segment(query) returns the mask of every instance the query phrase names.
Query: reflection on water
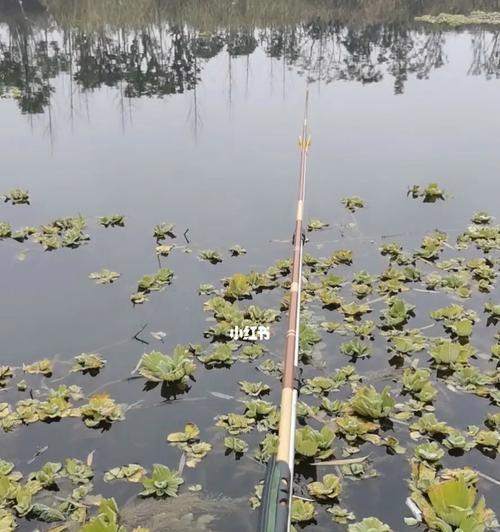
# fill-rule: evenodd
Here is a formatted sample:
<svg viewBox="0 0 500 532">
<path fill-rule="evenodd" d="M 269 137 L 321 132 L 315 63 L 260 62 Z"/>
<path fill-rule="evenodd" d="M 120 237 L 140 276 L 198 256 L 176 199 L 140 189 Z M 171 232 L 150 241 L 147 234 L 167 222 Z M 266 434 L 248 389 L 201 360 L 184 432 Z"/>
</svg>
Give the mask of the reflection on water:
<svg viewBox="0 0 500 532">
<path fill-rule="evenodd" d="M 203 70 L 207 62 L 219 55 L 226 55 L 230 65 L 232 57 L 249 57 L 260 47 L 268 57 L 281 62 L 283 68 L 295 70 L 312 82 L 355 81 L 363 84 L 380 82 L 386 75 L 392 78 L 395 94 L 403 93 L 408 77 L 427 78 L 446 61 L 445 47 L 446 31 L 412 23 L 413 16 L 433 7 L 422 5 L 418 11 L 404 11 L 407 20 L 403 23 L 373 21 L 366 12 L 359 13 L 358 24 L 340 22 L 335 16 L 341 17 L 350 10 L 341 4 L 331 11 L 326 6 L 311 14 L 301 2 L 282 13 L 277 23 L 266 22 L 266 18 L 255 20 L 242 7 L 246 2 L 236 3 L 242 9 L 226 27 L 220 25 L 209 30 L 192 25 L 191 21 L 201 24 L 194 7 L 146 2 L 141 7 L 128 4 L 130 20 L 126 23 L 121 17 L 128 11 L 106 1 L 107 9 L 102 10 L 101 3 L 92 3 L 90 8 L 83 9 L 84 2 L 66 2 L 48 1 L 46 10 L 35 10 L 36 2 L 28 5 L 32 8 L 14 16 L 0 15 L 0 96 L 15 98 L 22 113 L 41 113 L 46 111 L 55 90 L 54 81 L 61 74 L 67 75 L 75 86 L 70 91 L 89 91 L 104 87 L 118 87 L 123 98 L 160 97 L 192 90 L 203 80 Z M 469 74 L 497 78 L 500 74 L 500 30 L 467 29 L 470 39 L 471 55 L 467 69 Z"/>
</svg>

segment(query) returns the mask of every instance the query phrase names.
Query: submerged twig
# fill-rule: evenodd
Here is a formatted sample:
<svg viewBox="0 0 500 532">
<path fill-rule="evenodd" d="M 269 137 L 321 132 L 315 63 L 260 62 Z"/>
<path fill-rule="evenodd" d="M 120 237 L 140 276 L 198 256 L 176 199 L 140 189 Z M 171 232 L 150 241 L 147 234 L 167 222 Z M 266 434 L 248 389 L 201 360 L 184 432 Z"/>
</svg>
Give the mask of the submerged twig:
<svg viewBox="0 0 500 532">
<path fill-rule="evenodd" d="M 147 322 L 138 332 L 133 335 L 132 339 L 134 339 L 144 344 L 149 345 L 149 342 L 143 339 L 139 338 L 139 336 L 146 328 L 148 324 Z"/>
</svg>

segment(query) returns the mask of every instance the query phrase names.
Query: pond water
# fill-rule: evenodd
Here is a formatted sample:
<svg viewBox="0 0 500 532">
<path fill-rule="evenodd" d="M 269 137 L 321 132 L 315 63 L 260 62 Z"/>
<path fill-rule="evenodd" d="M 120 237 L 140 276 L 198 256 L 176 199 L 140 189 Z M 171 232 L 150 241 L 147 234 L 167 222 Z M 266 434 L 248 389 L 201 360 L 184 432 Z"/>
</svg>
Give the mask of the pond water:
<svg viewBox="0 0 500 532">
<path fill-rule="evenodd" d="M 0 432 L 1 456 L 25 474 L 71 456 L 84 460 L 93 450 L 94 492 L 114 497 L 121 509 L 137 503 L 138 485 L 119 481 L 104 484 L 101 476 L 112 467 L 137 462 L 150 471 L 155 462 L 176 469 L 182 453 L 165 440 L 190 420 L 214 449 L 196 468 L 183 468 L 184 486 L 201 483 L 204 505 L 179 504 L 177 512 L 222 513 L 207 529 L 220 531 L 255 530 L 257 512 L 246 502 L 266 468 L 251 458 L 265 432 L 242 435 L 251 447 L 244 457 L 224 456 L 224 429 L 215 427 L 214 416 L 243 409 L 242 405 L 215 392 L 243 399 L 238 380 L 264 381 L 273 388 L 266 400 L 279 401 L 279 380 L 257 371 L 258 361 L 209 370 L 199 361 L 189 393 L 170 398 L 157 387 L 146 391 L 144 378 L 129 378 L 144 351 L 171 353 L 177 344 L 210 344 L 203 332 L 214 324 L 202 307 L 208 297 L 197 295 L 200 282 L 222 287 L 221 279 L 237 272 L 264 271 L 277 260 L 290 257 L 295 208 L 299 150 L 297 144 L 307 83 L 310 91 L 309 122 L 312 136 L 306 190 L 306 219 L 318 218 L 331 224 L 328 230 L 310 233 L 305 252 L 321 258 L 345 248 L 353 250 L 354 264 L 334 269 L 348 280 L 362 268 L 377 276 L 388 266 L 378 247 L 396 240 L 411 252 L 434 229 L 445 231 L 452 246 L 477 210 L 498 216 L 500 151 L 498 147 L 500 68 L 498 27 L 472 27 L 452 29 L 413 22 L 413 16 L 447 10 L 425 1 L 416 12 L 369 3 L 349 9 L 340 2 L 307 8 L 301 1 L 271 11 L 250 2 L 214 3 L 214 12 L 195 3 L 155 2 L 153 8 L 119 8 L 117 1 L 97 7 L 79 1 L 25 2 L 23 13 L 16 2 L 0 2 L 0 195 L 16 188 L 29 189 L 30 205 L 0 204 L 0 219 L 16 229 L 79 214 L 87 219 L 90 241 L 77 249 L 46 251 L 31 241 L 0 240 L 0 364 L 19 368 L 8 389 L 0 390 L 0 400 L 11 404 L 61 383 L 80 385 L 86 395 L 105 390 L 118 402 L 133 407 L 105 432 L 88 428 L 77 418 L 19 426 L 10 432 Z M 361 518 L 374 515 L 397 531 L 409 529 L 404 523 L 412 443 L 404 426 L 395 425 L 394 433 L 407 447 L 406 455 L 389 456 L 383 447 L 364 444 L 360 454 L 370 454 L 379 477 L 360 481 L 344 479 L 340 503 Z M 429 311 L 457 301 L 481 315 L 470 342 L 488 355 L 499 327 L 485 325 L 484 302 L 498 302 L 498 289 L 463 300 L 445 292 L 417 292 L 413 287 L 401 297 L 418 307 L 410 327 L 430 326 Z M 436 417 L 463 431 L 471 423 L 482 427 L 486 414 L 499 411 L 487 398 L 451 391 L 439 380 Z M 376 332 L 372 356 L 355 364 L 358 373 L 379 390 L 387 384 L 398 396 L 402 370 L 388 364 L 387 340 Z M 322 339 L 315 352 L 326 367 L 306 366 L 304 377 L 331 372 L 349 361 L 338 349 L 348 338 L 320 330 Z M 171 285 L 140 306 L 129 301 L 142 275 L 155 273 L 159 264 L 176 272 Z M 497 455 L 473 449 L 457 459 L 446 453 L 444 467 L 472 467 L 498 479 L 500 471 Z M 74 355 L 99 352 L 108 362 L 97 376 L 68 374 Z M 175 248 L 167 258 L 156 257 L 153 227 L 162 222 L 175 223 Z M 434 204 L 406 197 L 409 186 L 436 182 L 453 197 Z M 271 338 L 265 345 L 276 362 L 281 358 L 286 314 L 271 326 Z M 23 375 L 21 365 L 45 358 L 54 359 L 54 376 Z M 324 309 L 318 299 L 307 305 L 314 323 L 343 319 L 340 312 Z M 479 488 L 491 509 L 500 513 L 498 485 L 481 478 Z M 316 522 L 303 527 L 308 530 L 344 530 L 319 506 Z M 283 289 L 254 294 L 253 304 L 278 309 Z M 106 267 L 122 275 L 110 286 L 96 285 L 87 275 Z M 126 215 L 126 227 L 103 228 L 96 219 L 115 212 Z M 365 199 L 365 207 L 352 215 L 339 201 L 355 194 Z M 216 249 L 225 259 L 216 265 L 197 259 L 200 250 Z M 49 530 L 50 525 L 18 518 L 19 530 Z M 483 256 L 476 251 L 445 249 L 440 258 Z M 497 372 L 495 362 L 484 356 L 473 362 L 484 371 Z M 313 480 L 314 468 L 297 468 L 298 482 Z M 248 253 L 230 258 L 229 246 L 240 243 Z M 179 518 L 174 507 L 161 505 L 166 520 Z M 464 11 L 496 6 L 462 1 Z M 377 301 L 369 318 L 376 322 L 385 302 Z M 25 378 L 28 391 L 16 391 L 15 383 Z M 168 531 L 169 527 L 151 523 L 146 516 L 143 525 Z M 426 351 L 417 354 L 422 366 L 429 365 Z M 423 272 L 433 271 L 432 264 L 416 262 Z M 166 331 L 163 343 L 149 333 Z M 428 335 L 443 335 L 440 323 Z M 30 463 L 38 448 L 48 449 Z M 318 476 L 334 470 L 317 467 Z M 346 287 L 345 301 L 355 300 Z"/>
</svg>

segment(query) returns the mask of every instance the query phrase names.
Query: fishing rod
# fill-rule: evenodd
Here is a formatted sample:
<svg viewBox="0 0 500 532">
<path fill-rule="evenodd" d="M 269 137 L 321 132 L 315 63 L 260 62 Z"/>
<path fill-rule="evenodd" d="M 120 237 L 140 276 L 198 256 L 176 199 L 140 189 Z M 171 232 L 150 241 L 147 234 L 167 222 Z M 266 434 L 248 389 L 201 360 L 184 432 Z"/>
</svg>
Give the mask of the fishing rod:
<svg viewBox="0 0 500 532">
<path fill-rule="evenodd" d="M 292 242 L 293 248 L 288 325 L 285 339 L 284 362 L 280 409 L 280 420 L 278 434 L 278 448 L 276 456 L 268 461 L 261 503 L 258 527 L 258 532 L 290 532 L 294 469 L 296 411 L 298 392 L 297 377 L 299 342 L 300 302 L 302 271 L 302 257 L 305 234 L 303 227 L 303 219 L 307 154 L 310 144 L 308 133 L 308 106 L 309 92 L 307 88 L 302 134 L 299 138 L 300 156 L 300 167 L 298 199 L 295 226 Z"/>
</svg>

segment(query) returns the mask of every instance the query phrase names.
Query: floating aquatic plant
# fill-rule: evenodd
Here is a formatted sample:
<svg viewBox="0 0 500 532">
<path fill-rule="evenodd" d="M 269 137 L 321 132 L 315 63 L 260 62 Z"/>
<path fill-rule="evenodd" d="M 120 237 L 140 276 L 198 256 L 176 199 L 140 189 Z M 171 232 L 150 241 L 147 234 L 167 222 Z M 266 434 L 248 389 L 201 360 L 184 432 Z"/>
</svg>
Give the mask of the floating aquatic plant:
<svg viewBox="0 0 500 532">
<path fill-rule="evenodd" d="M 395 298 L 390 300 L 387 308 L 381 311 L 381 319 L 385 328 L 398 328 L 407 323 L 410 317 L 414 315 L 413 311 L 416 307 L 408 303 L 401 299 Z"/>
<path fill-rule="evenodd" d="M 140 494 L 145 497 L 151 496 L 153 495 L 157 497 L 177 497 L 179 487 L 184 481 L 177 473 L 166 466 L 159 464 L 155 464 L 150 478 L 147 477 L 143 478 L 142 482 L 144 489 Z"/>
<path fill-rule="evenodd" d="M 25 204 L 30 204 L 29 198 L 29 194 L 27 190 L 17 188 L 12 190 L 4 195 L 3 198 L 5 202 L 10 202 L 14 205 Z"/>
<path fill-rule="evenodd" d="M 224 438 L 224 446 L 229 452 L 233 452 L 238 455 L 239 454 L 243 454 L 248 451 L 248 444 L 243 440 L 233 436 Z"/>
<path fill-rule="evenodd" d="M 0 222 L 0 240 L 2 240 L 11 237 L 12 233 L 12 230 L 11 225 L 5 222 Z"/>
<path fill-rule="evenodd" d="M 389 416 L 395 404 L 395 401 L 390 394 L 389 387 L 384 387 L 383 391 L 379 394 L 373 386 L 360 386 L 357 390 L 350 403 L 352 408 L 355 413 L 367 418 L 377 419 Z"/>
<path fill-rule="evenodd" d="M 323 476 L 322 481 L 318 481 L 307 484 L 307 488 L 310 495 L 321 501 L 325 501 L 334 499 L 338 497 L 342 491 L 342 485 L 339 477 L 334 474 L 327 474 Z"/>
<path fill-rule="evenodd" d="M 270 386 L 261 382 L 239 381 L 239 385 L 241 390 L 248 395 L 256 397 L 267 393 L 271 390 Z"/>
<path fill-rule="evenodd" d="M 96 281 L 97 284 L 111 284 L 119 278 L 120 274 L 116 272 L 111 271 L 107 269 L 103 269 L 103 270 L 89 274 L 89 278 Z"/>
<path fill-rule="evenodd" d="M 255 423 L 255 419 L 250 417 L 233 413 L 230 413 L 226 415 L 217 416 L 216 426 L 220 427 L 225 428 L 230 435 L 237 435 L 241 433 L 245 433 L 251 431 Z"/>
<path fill-rule="evenodd" d="M 52 362 L 48 359 L 45 359 L 38 361 L 28 365 L 23 364 L 23 372 L 30 374 L 41 374 L 48 377 L 48 376 L 52 375 L 53 368 L 52 367 Z"/>
<path fill-rule="evenodd" d="M 322 220 L 316 219 L 312 219 L 308 222 L 307 229 L 309 232 L 314 231 L 321 230 L 326 228 L 329 227 L 329 224 L 321 221 Z"/>
<path fill-rule="evenodd" d="M 186 351 L 185 347 L 179 345 L 174 348 L 172 356 L 162 354 L 161 352 L 153 351 L 151 353 L 143 355 L 139 363 L 138 370 L 139 374 L 152 382 L 182 382 L 195 371 L 196 365 Z"/>
<path fill-rule="evenodd" d="M 415 365 L 410 366 L 412 367 L 406 368 L 403 372 L 403 385 L 404 389 L 410 392 L 415 398 L 424 403 L 432 402 L 437 394 L 437 391 L 430 381 L 431 373 L 429 369 L 425 368 L 419 368 Z"/>
<path fill-rule="evenodd" d="M 351 512 L 345 508 L 339 506 L 339 505 L 335 505 L 327 509 L 327 512 L 332 515 L 332 519 L 335 523 L 342 524 L 346 524 L 350 521 L 354 520 L 355 516 L 353 512 Z"/>
<path fill-rule="evenodd" d="M 469 344 L 464 345 L 448 340 L 440 339 L 435 342 L 434 346 L 430 348 L 429 352 L 435 363 L 439 365 L 452 366 L 456 364 L 462 364 L 467 363 L 469 358 L 476 353 L 476 349 Z"/>
<path fill-rule="evenodd" d="M 157 245 L 155 249 L 156 255 L 164 257 L 167 257 L 174 248 L 176 246 L 172 245 Z"/>
<path fill-rule="evenodd" d="M 341 352 L 345 355 L 350 357 L 353 359 L 362 358 L 370 356 L 371 350 L 369 346 L 361 342 L 357 337 L 347 342 L 342 343 L 339 348 Z"/>
<path fill-rule="evenodd" d="M 16 231 L 11 234 L 11 238 L 19 242 L 23 242 L 29 238 L 30 236 L 35 234 L 37 230 L 36 227 L 31 226 L 27 226 Z"/>
<path fill-rule="evenodd" d="M 106 362 L 100 354 L 94 353 L 86 354 L 88 353 L 83 353 L 75 357 L 75 361 L 73 365 L 72 371 L 76 372 L 80 371 L 84 373 L 88 372 L 93 373 L 93 372 L 97 373 L 101 369 L 103 368 Z"/>
<path fill-rule="evenodd" d="M 433 413 L 424 413 L 417 421 L 410 425 L 410 436 L 414 439 L 418 439 L 422 435 L 434 436 L 439 435 L 447 435 L 451 429 L 445 422 L 438 421 L 436 417 Z"/>
<path fill-rule="evenodd" d="M 471 218 L 471 220 L 474 224 L 483 225 L 489 225 L 492 220 L 492 216 L 487 213 L 483 211 L 476 211 Z"/>
<path fill-rule="evenodd" d="M 425 203 L 433 203 L 439 199 L 442 200 L 446 199 L 444 191 L 441 189 L 437 183 L 429 183 L 424 190 L 418 185 L 413 185 L 409 190 L 407 195 L 410 195 L 414 198 L 422 197 Z"/>
<path fill-rule="evenodd" d="M 112 215 L 107 215 L 99 217 L 98 220 L 101 225 L 107 228 L 110 227 L 124 227 L 126 219 L 124 215 L 118 214 L 110 214 Z"/>
<path fill-rule="evenodd" d="M 114 422 L 123 420 L 124 418 L 122 407 L 116 403 L 109 395 L 110 394 L 104 392 L 92 395 L 89 399 L 89 402 L 81 407 L 81 412 L 83 420 L 86 426 L 92 428 L 111 425 Z"/>
<path fill-rule="evenodd" d="M 293 498 L 292 502 L 291 513 L 291 523 L 306 523 L 313 520 L 316 514 L 316 511 L 314 506 L 311 502 L 303 500 L 304 499 Z"/>
<path fill-rule="evenodd" d="M 318 295 L 324 307 L 331 308 L 337 308 L 342 304 L 343 300 L 334 289 L 329 288 L 325 288 L 318 291 Z"/>
<path fill-rule="evenodd" d="M 408 354 L 420 351 L 424 349 L 427 343 L 425 338 L 417 328 L 413 330 L 406 330 L 400 334 L 392 334 L 389 338 L 391 345 L 391 349 L 402 354 Z"/>
<path fill-rule="evenodd" d="M 168 268 L 160 268 L 155 274 L 142 276 L 138 283 L 138 288 L 136 293 L 131 295 L 131 301 L 135 304 L 140 304 L 147 300 L 146 294 L 148 294 L 153 291 L 161 291 L 166 285 L 170 284 L 174 274 L 174 272 Z"/>
<path fill-rule="evenodd" d="M 153 233 L 154 238 L 158 241 L 164 240 L 168 237 L 175 238 L 175 234 L 173 232 L 175 225 L 167 223 L 162 223 L 155 226 Z"/>
<path fill-rule="evenodd" d="M 184 431 L 172 433 L 167 436 L 167 441 L 174 443 L 186 443 L 199 440 L 200 430 L 196 424 L 192 423 L 185 423 Z"/>
<path fill-rule="evenodd" d="M 94 475 L 93 470 L 91 466 L 77 459 L 67 458 L 65 462 L 61 475 L 68 478 L 73 484 L 88 484 Z"/>
<path fill-rule="evenodd" d="M 333 454 L 333 450 L 330 448 L 335 436 L 334 432 L 326 426 L 322 426 L 322 430 L 318 431 L 308 426 L 296 429 L 295 436 L 295 452 L 303 457 L 310 458 L 314 457 L 319 460 L 326 460 Z"/>
<path fill-rule="evenodd" d="M 199 295 L 210 295 L 214 293 L 215 293 L 215 287 L 211 284 L 205 283 L 199 285 L 198 292 Z"/>
<path fill-rule="evenodd" d="M 320 395 L 329 393 L 329 392 L 338 390 L 344 384 L 350 381 L 354 381 L 358 379 L 354 366 L 346 366 L 337 370 L 336 373 L 329 376 L 316 376 L 305 380 L 305 384 L 301 389 L 301 393 L 306 395 L 311 394 Z"/>
<path fill-rule="evenodd" d="M 50 488 L 56 486 L 57 480 L 61 478 L 61 473 L 63 467 L 61 463 L 47 462 L 40 470 L 29 475 L 29 480 L 34 480 L 40 483 L 43 488 Z"/>
<path fill-rule="evenodd" d="M 491 226 L 485 225 L 471 225 L 462 233 L 457 238 L 457 249 L 467 249 L 471 243 L 475 245 L 477 249 L 481 250 L 487 253 L 493 250 L 500 250 L 500 225 Z"/>
<path fill-rule="evenodd" d="M 258 344 L 248 345 L 242 348 L 239 359 L 245 361 L 252 361 L 262 356 L 267 351 L 262 345 Z"/>
<path fill-rule="evenodd" d="M 206 250 L 202 250 L 199 255 L 200 260 L 201 260 L 207 261 L 213 264 L 216 264 L 223 261 L 222 256 L 216 251 L 209 249 Z"/>
<path fill-rule="evenodd" d="M 212 352 L 205 355 L 198 356 L 198 359 L 202 362 L 208 367 L 214 367 L 231 366 L 235 361 L 232 352 L 234 350 L 234 346 L 227 344 L 217 344 L 212 351 Z"/>
<path fill-rule="evenodd" d="M 354 212 L 358 209 L 364 207 L 364 200 L 358 196 L 354 196 L 350 197 L 345 197 L 341 199 L 341 204 L 345 206 L 346 208 L 352 212 Z"/>
<path fill-rule="evenodd" d="M 130 482 L 136 483 L 141 482 L 146 472 L 144 468 L 138 464 L 130 464 L 122 466 L 113 468 L 105 472 L 103 479 L 106 482 L 110 482 L 116 480 L 126 480 Z"/>
<path fill-rule="evenodd" d="M 252 286 L 249 281 L 246 275 L 240 273 L 236 273 L 227 280 L 226 288 L 224 294 L 224 298 L 231 300 L 243 299 L 251 297 L 252 290 Z"/>
<path fill-rule="evenodd" d="M 234 245 L 230 247 L 229 250 L 232 256 L 238 256 L 243 255 L 247 253 L 246 249 L 245 249 L 239 245 Z"/>
<path fill-rule="evenodd" d="M 441 448 L 438 443 L 433 441 L 433 442 L 421 444 L 415 448 L 414 453 L 417 458 L 429 462 L 436 462 L 440 460 L 444 456 L 444 452 Z"/>
<path fill-rule="evenodd" d="M 299 353 L 308 356 L 312 354 L 315 345 L 321 341 L 321 336 L 315 327 L 305 321 L 301 321 L 299 327 Z"/>
<path fill-rule="evenodd" d="M 450 532 L 461 530 L 466 531 L 483 531 L 493 525 L 494 515 L 492 511 L 486 508 L 484 497 L 476 501 L 477 490 L 474 485 L 468 484 L 463 476 L 456 479 L 454 478 L 433 483 L 424 493 L 416 491 L 411 496 L 421 510 L 425 521 L 426 525 L 432 529 Z"/>
<path fill-rule="evenodd" d="M 12 370 L 9 366 L 0 366 L 0 388 L 6 386 L 10 379 L 14 377 L 14 373 Z"/>
<path fill-rule="evenodd" d="M 364 439 L 368 434 L 378 430 L 379 424 L 374 422 L 365 420 L 357 416 L 349 415 L 343 415 L 336 418 L 336 423 L 339 430 L 347 441 L 353 443 L 359 438 Z"/>
<path fill-rule="evenodd" d="M 450 430 L 447 436 L 442 442 L 445 447 L 449 449 L 454 450 L 468 451 L 474 447 L 474 442 L 468 440 L 464 434 L 458 430 Z"/>
<path fill-rule="evenodd" d="M 363 314 L 371 312 L 371 307 L 366 304 L 358 304 L 354 302 L 349 303 L 341 305 L 341 311 L 344 315 L 347 320 L 351 320 L 356 319 L 362 316 Z"/>
</svg>

